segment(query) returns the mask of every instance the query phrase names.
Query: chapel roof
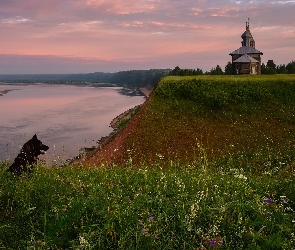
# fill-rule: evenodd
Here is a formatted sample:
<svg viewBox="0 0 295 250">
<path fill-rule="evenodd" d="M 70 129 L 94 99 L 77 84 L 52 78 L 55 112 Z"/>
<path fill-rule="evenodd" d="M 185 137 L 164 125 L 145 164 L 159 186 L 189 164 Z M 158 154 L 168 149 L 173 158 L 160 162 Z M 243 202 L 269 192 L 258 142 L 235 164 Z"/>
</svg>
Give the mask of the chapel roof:
<svg viewBox="0 0 295 250">
<path fill-rule="evenodd" d="M 243 46 L 238 49 L 229 54 L 230 55 L 237 55 L 252 54 L 259 54 L 263 55 L 264 54 L 260 51 L 250 46 Z"/>
<path fill-rule="evenodd" d="M 234 61 L 232 61 L 236 63 L 237 62 L 243 63 L 244 62 L 248 63 L 249 62 L 255 62 L 255 63 L 259 62 L 259 61 L 250 56 L 246 54 L 244 54 L 244 55 L 240 57 Z"/>
</svg>

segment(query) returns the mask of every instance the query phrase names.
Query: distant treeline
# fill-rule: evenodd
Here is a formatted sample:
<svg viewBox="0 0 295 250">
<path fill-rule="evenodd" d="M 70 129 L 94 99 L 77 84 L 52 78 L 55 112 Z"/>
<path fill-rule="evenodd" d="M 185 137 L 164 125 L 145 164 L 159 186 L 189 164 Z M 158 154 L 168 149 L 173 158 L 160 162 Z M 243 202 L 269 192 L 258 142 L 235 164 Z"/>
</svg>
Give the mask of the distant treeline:
<svg viewBox="0 0 295 250">
<path fill-rule="evenodd" d="M 0 75 L 0 81 L 8 83 L 82 83 L 86 82 L 95 83 L 110 83 L 110 80 L 114 74 L 115 73 L 94 72 L 96 73 L 80 74 L 6 74 Z"/>
<path fill-rule="evenodd" d="M 171 70 L 169 69 L 151 69 L 149 70 L 133 70 L 110 73 L 99 72 L 84 74 L 30 74 L 0 75 L 0 81 L 7 83 L 45 83 L 66 84 L 70 84 L 83 85 L 87 84 L 96 86 L 97 85 L 110 85 L 122 86 L 128 88 L 138 88 L 143 87 L 149 85 L 154 86 L 163 77 L 167 76 Z"/>
<path fill-rule="evenodd" d="M 153 87 L 159 82 L 162 77 L 168 76 L 171 69 L 152 69 L 150 70 L 136 70 L 124 71 L 118 72 L 113 75 L 110 80 L 110 83 L 116 84 L 120 86 L 131 88 L 137 88 L 144 87 L 148 85 L 152 86 Z"/>
<path fill-rule="evenodd" d="M 203 72 L 203 70 L 198 68 L 196 69 L 182 69 L 178 66 L 177 66 L 171 71 L 169 75 L 174 76 L 187 76 L 206 75 L 217 75 L 230 74 L 232 73 L 231 68 L 227 65 L 225 69 L 225 72 L 223 72 L 222 68 L 218 65 L 214 68 L 213 68 L 209 71 Z M 229 64 L 231 65 L 230 61 Z"/>
<path fill-rule="evenodd" d="M 295 74 L 295 61 L 293 61 L 289 63 L 286 65 L 284 64 L 278 65 L 277 66 L 273 60 L 268 60 L 267 64 L 262 63 L 261 68 L 261 73 L 264 74 Z"/>
</svg>

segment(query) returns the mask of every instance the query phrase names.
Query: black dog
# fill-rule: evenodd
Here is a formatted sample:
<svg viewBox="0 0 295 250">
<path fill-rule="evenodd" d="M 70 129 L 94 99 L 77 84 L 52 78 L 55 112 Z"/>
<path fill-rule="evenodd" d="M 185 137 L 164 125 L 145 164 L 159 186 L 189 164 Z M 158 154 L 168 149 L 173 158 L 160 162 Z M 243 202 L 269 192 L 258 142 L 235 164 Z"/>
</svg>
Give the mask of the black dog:
<svg viewBox="0 0 295 250">
<path fill-rule="evenodd" d="M 7 171 L 13 173 L 13 174 L 18 176 L 22 174 L 22 172 L 32 172 L 32 165 L 36 164 L 38 159 L 38 156 L 45 153 L 49 148 L 49 147 L 45 145 L 37 138 L 36 133 L 29 141 L 24 144 L 20 152 L 15 159 L 13 163 L 9 168 Z"/>
</svg>

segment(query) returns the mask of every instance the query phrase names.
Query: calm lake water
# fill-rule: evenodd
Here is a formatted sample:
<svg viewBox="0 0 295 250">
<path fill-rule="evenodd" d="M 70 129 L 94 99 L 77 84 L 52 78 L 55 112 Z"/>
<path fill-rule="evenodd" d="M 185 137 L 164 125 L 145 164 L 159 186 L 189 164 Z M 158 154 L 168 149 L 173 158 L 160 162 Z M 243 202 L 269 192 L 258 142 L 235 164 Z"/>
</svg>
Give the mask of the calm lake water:
<svg viewBox="0 0 295 250">
<path fill-rule="evenodd" d="M 54 161 L 60 162 L 60 159 L 66 159 L 78 156 L 80 148 L 96 146 L 99 139 L 103 136 L 107 135 L 113 130 L 109 126 L 112 119 L 127 110 L 137 105 L 142 104 L 146 99 L 142 96 L 128 96 L 120 93 L 121 88 L 107 87 L 82 87 L 66 85 L 51 85 L 43 84 L 21 85 L 6 85 L 0 84 L 0 91 L 7 90 L 12 90 L 0 97 L 0 161 L 4 160 L 8 160 L 12 161 L 19 152 L 23 144 L 36 133 L 38 138 L 45 144 L 51 148 L 46 153 L 46 158 L 49 162 Z"/>
</svg>

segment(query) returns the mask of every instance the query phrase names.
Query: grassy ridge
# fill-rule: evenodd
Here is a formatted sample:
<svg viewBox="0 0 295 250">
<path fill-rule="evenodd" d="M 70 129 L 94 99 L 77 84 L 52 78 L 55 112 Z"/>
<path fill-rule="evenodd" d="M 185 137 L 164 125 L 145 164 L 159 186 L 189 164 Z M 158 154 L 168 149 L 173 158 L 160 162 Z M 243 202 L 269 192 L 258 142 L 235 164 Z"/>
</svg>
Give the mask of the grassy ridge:
<svg viewBox="0 0 295 250">
<path fill-rule="evenodd" d="M 84 168 L 94 163 L 86 162 L 66 167 L 44 168 L 41 163 L 31 175 L 16 179 L 5 171 L 8 164 L 2 163 L 0 167 L 0 248 L 7 249 L 167 249 L 295 249 L 295 236 L 294 232 L 295 220 L 295 169 L 294 126 L 295 80 L 294 76 L 266 76 L 220 77 L 202 76 L 200 77 L 169 77 L 162 80 L 151 96 L 134 118 L 121 132 L 126 134 L 123 144 L 113 152 L 113 161 L 119 164 L 100 165 L 96 168 Z"/>
<path fill-rule="evenodd" d="M 282 103 L 289 106 L 294 103 L 295 93 L 295 75 L 265 76 L 210 76 L 188 77 L 167 77 L 161 82 L 155 92 L 160 96 L 177 99 L 189 99 L 207 109 L 224 110 L 229 110 L 237 107 L 241 108 L 241 106 L 252 111 L 254 104 L 265 103 Z"/>
<path fill-rule="evenodd" d="M 136 162 L 146 161 L 147 165 L 157 162 L 157 156 L 161 155 L 161 162 L 171 163 L 171 161 L 190 162 L 199 157 L 200 153 L 206 152 L 207 156 L 211 158 L 227 156 L 228 153 L 245 154 L 255 153 L 255 151 L 263 148 L 267 151 L 269 147 L 275 147 L 285 151 L 291 150 L 294 144 L 295 134 L 294 128 L 295 120 L 295 77 L 289 75 L 283 76 L 210 76 L 188 77 L 167 77 L 161 81 L 148 101 L 139 114 L 140 118 L 134 130 L 128 131 L 129 135 L 123 144 L 123 150 L 113 158 L 119 162 L 127 161 L 130 157 Z"/>
</svg>

